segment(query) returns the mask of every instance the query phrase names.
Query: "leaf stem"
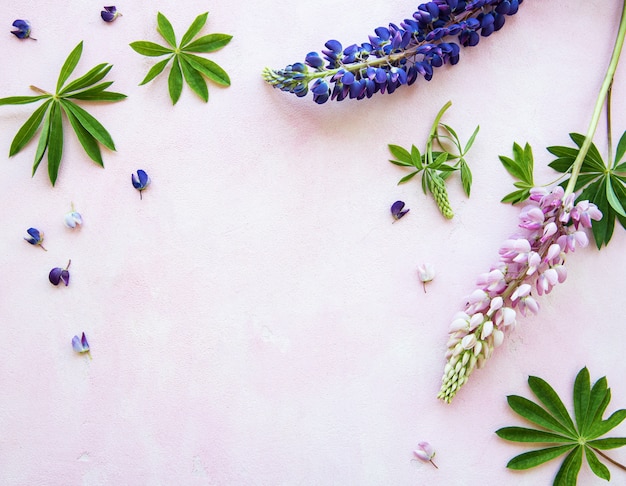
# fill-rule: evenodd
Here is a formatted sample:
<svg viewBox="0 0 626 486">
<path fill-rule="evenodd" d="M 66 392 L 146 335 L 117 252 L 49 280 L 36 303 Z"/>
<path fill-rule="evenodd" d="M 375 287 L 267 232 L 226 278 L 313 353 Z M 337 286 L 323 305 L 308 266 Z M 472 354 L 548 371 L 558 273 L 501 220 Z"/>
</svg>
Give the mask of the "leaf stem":
<svg viewBox="0 0 626 486">
<path fill-rule="evenodd" d="M 626 471 L 626 466 L 623 465 L 614 460 L 596 448 L 590 448 L 596 453 L 601 456 L 605 459 L 610 462 L 614 465 L 623 470 Z"/>
<path fill-rule="evenodd" d="M 34 91 L 38 92 L 42 94 L 48 95 L 52 95 L 52 94 L 44 90 L 33 85 L 30 85 L 30 89 L 31 89 Z"/>
<path fill-rule="evenodd" d="M 601 114 L 602 109 L 607 99 L 620 57 L 626 34 L 626 0 L 624 0 L 618 33 L 616 39 L 611 59 L 608 66 L 605 77 L 598 95 L 590 124 L 585 138 L 572 167 L 572 173 L 565 191 L 564 198 L 574 192 L 574 188 L 583 162 L 591 145 Z"/>
</svg>

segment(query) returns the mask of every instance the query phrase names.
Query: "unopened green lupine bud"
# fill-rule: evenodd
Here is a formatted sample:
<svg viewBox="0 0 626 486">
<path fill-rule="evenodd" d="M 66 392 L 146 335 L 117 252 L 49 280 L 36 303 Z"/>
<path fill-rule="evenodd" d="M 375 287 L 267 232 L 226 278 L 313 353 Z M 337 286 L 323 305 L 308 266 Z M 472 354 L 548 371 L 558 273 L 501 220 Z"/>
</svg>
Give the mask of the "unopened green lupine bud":
<svg viewBox="0 0 626 486">
<path fill-rule="evenodd" d="M 441 212 L 447 219 L 453 218 L 454 214 L 451 207 L 447 191 L 444 180 L 440 176 L 435 174 L 436 175 L 431 175 L 431 191 L 433 194 L 435 201 Z"/>
</svg>

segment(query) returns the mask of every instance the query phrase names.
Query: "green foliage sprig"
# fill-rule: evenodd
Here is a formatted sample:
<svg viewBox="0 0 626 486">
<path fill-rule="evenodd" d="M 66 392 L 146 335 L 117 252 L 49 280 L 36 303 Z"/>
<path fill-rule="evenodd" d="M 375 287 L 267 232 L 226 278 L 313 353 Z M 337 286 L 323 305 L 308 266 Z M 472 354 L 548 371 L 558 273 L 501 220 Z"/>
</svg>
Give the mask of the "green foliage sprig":
<svg viewBox="0 0 626 486">
<path fill-rule="evenodd" d="M 99 143 L 111 150 L 115 150 L 115 145 L 109 133 L 96 119 L 72 100 L 113 102 L 123 100 L 127 95 L 106 90 L 114 83 L 110 81 L 100 83 L 113 66 L 106 63 L 99 64 L 80 77 L 67 84 L 65 84 L 79 62 L 83 48 L 82 40 L 72 51 L 63 65 L 57 82 L 55 95 L 34 86 L 30 88 L 41 94 L 36 96 L 19 96 L 0 99 L 0 105 L 11 105 L 26 104 L 44 100 L 43 104 L 36 109 L 16 134 L 10 147 L 9 157 L 17 154 L 34 136 L 42 126 L 35 157 L 32 174 L 34 174 L 47 151 L 48 173 L 52 186 L 56 182 L 63 152 L 63 128 L 62 115 L 65 114 L 83 148 L 89 157 L 99 165 L 104 166 Z"/>
<path fill-rule="evenodd" d="M 585 366 L 578 374 L 575 380 L 573 391 L 574 417 L 570 416 L 561 399 L 552 387 L 543 379 L 531 375 L 528 380 L 529 386 L 542 405 L 520 396 L 514 395 L 507 397 L 509 406 L 518 414 L 540 428 L 505 427 L 496 431 L 497 435 L 506 440 L 525 443 L 550 444 L 550 446 L 521 454 L 511 459 L 506 466 L 511 469 L 522 470 L 534 467 L 566 454 L 553 483 L 554 486 L 572 486 L 576 484 L 584 455 L 593 473 L 605 480 L 610 480 L 610 472 L 597 456 L 600 456 L 624 470 L 625 468 L 608 457 L 601 451 L 626 445 L 626 437 L 600 438 L 620 424 L 626 417 L 626 409 L 617 410 L 606 419 L 602 418 L 611 399 L 611 391 L 608 387 L 606 377 L 602 377 L 591 386 L 589 372 Z"/>
<path fill-rule="evenodd" d="M 168 63 L 172 60 L 172 65 L 168 79 L 169 94 L 173 105 L 179 100 L 182 90 L 183 78 L 192 90 L 208 103 L 208 89 L 205 77 L 219 85 L 230 86 L 230 77 L 217 63 L 192 53 L 207 53 L 215 51 L 227 45 L 233 39 L 231 35 L 218 33 L 210 34 L 194 39 L 206 23 L 209 12 L 198 15 L 181 39 L 180 44 L 177 44 L 173 27 L 167 18 L 159 12 L 157 16 L 157 30 L 161 35 L 168 45 L 164 46 L 148 41 L 137 41 L 130 44 L 131 48 L 141 55 L 152 57 L 168 56 L 151 68 L 140 85 L 146 84 L 163 72 Z"/>
<path fill-rule="evenodd" d="M 397 145 L 388 144 L 391 154 L 396 158 L 389 161 L 394 164 L 403 167 L 411 168 L 412 172 L 400 179 L 399 184 L 407 182 L 421 172 L 422 176 L 421 183 L 424 194 L 431 192 L 442 214 L 450 220 L 454 215 L 449 202 L 446 184 L 447 179 L 454 171 L 460 171 L 462 184 L 466 195 L 470 195 L 472 180 L 472 174 L 465 157 L 472 146 L 479 131 L 478 125 L 465 145 L 463 146 L 457 134 L 452 127 L 441 122 L 441 118 L 447 109 L 451 106 L 451 102 L 447 102 L 437 114 L 428 137 L 424 154 L 414 145 L 408 150 Z M 435 150 L 435 142 L 440 150 Z M 453 150 L 448 146 L 453 144 Z"/>
</svg>

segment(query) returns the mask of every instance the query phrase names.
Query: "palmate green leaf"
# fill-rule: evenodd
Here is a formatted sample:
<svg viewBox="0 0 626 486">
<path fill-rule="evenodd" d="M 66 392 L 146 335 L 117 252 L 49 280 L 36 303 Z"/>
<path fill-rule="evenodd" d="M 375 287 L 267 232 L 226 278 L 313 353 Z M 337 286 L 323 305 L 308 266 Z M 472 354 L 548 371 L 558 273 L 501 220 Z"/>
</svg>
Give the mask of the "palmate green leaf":
<svg viewBox="0 0 626 486">
<path fill-rule="evenodd" d="M 575 431 L 566 426 L 549 412 L 534 402 L 521 396 L 511 395 L 506 398 L 509 406 L 517 413 L 531 422 L 544 428 L 567 436 L 571 438 L 576 437 Z"/>
<path fill-rule="evenodd" d="M 111 136 L 105 128 L 92 116 L 78 105 L 66 99 L 63 107 L 74 115 L 85 129 L 96 139 L 106 147 L 111 150 L 115 150 L 115 146 Z"/>
<path fill-rule="evenodd" d="M 173 61 L 172 67 L 168 79 L 168 87 L 171 100 L 173 105 L 175 105 L 179 99 L 182 92 L 183 79 L 181 70 L 178 59 L 176 56 Z"/>
<path fill-rule="evenodd" d="M 212 61 L 192 54 L 184 53 L 180 56 L 185 58 L 193 67 L 214 82 L 223 86 L 230 86 L 231 82 L 227 73 L 218 65 Z"/>
<path fill-rule="evenodd" d="M 585 160 L 589 162 L 595 170 L 600 171 L 604 171 L 606 167 L 605 163 L 600 153 L 594 143 L 592 142 L 586 155 Z M 569 133 L 570 137 L 579 148 L 583 145 L 585 139 L 584 135 L 576 133 Z"/>
<path fill-rule="evenodd" d="M 510 469 L 519 470 L 523 470 L 532 468 L 556 458 L 576 447 L 576 444 L 567 444 L 569 445 L 564 445 L 535 450 L 518 455 L 513 458 L 507 463 L 506 467 Z"/>
<path fill-rule="evenodd" d="M 412 160 L 411 153 L 402 147 L 394 144 L 389 144 L 388 147 L 391 153 L 398 161 L 403 163 L 408 166 L 412 166 L 414 165 Z"/>
<path fill-rule="evenodd" d="M 617 448 L 626 445 L 626 437 L 622 437 L 620 438 L 609 438 L 592 440 L 587 442 L 588 445 L 593 448 L 603 450 L 607 450 Z"/>
<path fill-rule="evenodd" d="M 163 37 L 166 41 L 172 48 L 176 48 L 176 40 L 174 31 L 172 26 L 168 19 L 159 11 L 157 14 L 157 30 Z"/>
<path fill-rule="evenodd" d="M 206 23 L 208 16 L 208 12 L 198 15 L 194 20 L 186 32 L 183 36 L 180 43 L 181 49 L 185 49 L 187 45 L 200 31 Z"/>
<path fill-rule="evenodd" d="M 587 414 L 590 402 L 591 388 L 590 377 L 588 369 L 585 367 L 579 371 L 575 380 L 573 392 L 573 399 L 576 422 L 579 434 L 584 434 L 587 427 Z"/>
<path fill-rule="evenodd" d="M 56 93 L 59 93 L 63 85 L 67 80 L 76 67 L 80 58 L 82 54 L 83 46 L 82 40 L 72 51 L 66 60 L 61 69 L 58 80 L 56 88 Z"/>
<path fill-rule="evenodd" d="M 138 41 L 130 43 L 130 47 L 138 53 L 145 56 L 152 57 L 157 57 L 175 53 L 172 49 L 167 48 L 153 42 L 145 41 Z"/>
<path fill-rule="evenodd" d="M 149 82 L 161 73 L 164 69 L 168 63 L 174 56 L 170 56 L 154 65 L 149 71 L 145 77 L 140 84 L 140 86 L 145 84 Z"/>
<path fill-rule="evenodd" d="M 576 429 L 573 422 L 560 398 L 553 388 L 543 379 L 535 376 L 530 376 L 528 379 L 529 386 L 535 395 L 542 403 L 546 408 L 554 417 L 561 424 L 572 434 L 576 435 Z"/>
<path fill-rule="evenodd" d="M 523 189 L 521 190 L 515 191 L 508 194 L 501 199 L 501 202 L 504 203 L 516 204 L 520 202 L 525 201 L 530 195 L 530 189 Z"/>
<path fill-rule="evenodd" d="M 589 405 L 585 421 L 590 427 L 601 418 L 608 405 L 611 396 L 606 377 L 602 377 L 596 381 L 591 389 L 590 394 Z"/>
<path fill-rule="evenodd" d="M 78 91 L 94 84 L 100 81 L 106 76 L 113 66 L 106 63 L 102 63 L 93 68 L 84 75 L 71 82 L 59 92 L 60 97 L 74 91 Z"/>
<path fill-rule="evenodd" d="M 56 103 L 51 103 L 47 109 L 46 114 L 44 118 L 42 130 L 35 155 L 33 166 L 32 175 L 34 176 L 41 161 L 46 151 L 48 146 L 50 127 L 50 123 L 52 110 Z"/>
<path fill-rule="evenodd" d="M 579 445 L 570 452 L 563 462 L 557 474 L 553 483 L 553 486 L 571 486 L 576 484 L 578 475 L 582 466 L 583 446 Z"/>
<path fill-rule="evenodd" d="M 56 182 L 63 152 L 63 131 L 61 110 L 59 106 L 59 102 L 54 102 L 51 110 L 49 135 L 47 155 L 48 153 L 48 172 L 51 183 L 54 186 Z"/>
<path fill-rule="evenodd" d="M 33 137 L 39 128 L 52 101 L 53 100 L 49 99 L 39 107 L 33 113 L 16 134 L 11 145 L 9 155 L 10 157 L 18 153 Z"/>
<path fill-rule="evenodd" d="M 0 101 L 0 106 L 5 105 L 14 105 L 27 104 L 39 101 L 43 99 L 50 98 L 52 95 L 40 95 L 36 96 L 20 96 L 1 98 Z"/>
<path fill-rule="evenodd" d="M 592 425 L 586 435 L 588 438 L 593 439 L 597 438 L 605 434 L 609 431 L 616 427 L 623 422 L 626 418 L 626 409 L 620 409 L 613 413 L 608 419 L 597 422 Z"/>
<path fill-rule="evenodd" d="M 208 90 L 206 82 L 202 75 L 193 67 L 186 60 L 185 56 L 181 55 L 179 58 L 182 71 L 185 80 L 192 90 L 197 94 L 206 102 L 208 101 Z"/>
<path fill-rule="evenodd" d="M 410 180 L 421 171 L 415 171 L 405 176 L 399 180 L 398 185 L 402 184 Z"/>
<path fill-rule="evenodd" d="M 590 468 L 595 475 L 605 480 L 610 481 L 610 472 L 608 468 L 600 461 L 594 451 L 590 447 L 585 447 L 585 456 Z"/>
</svg>

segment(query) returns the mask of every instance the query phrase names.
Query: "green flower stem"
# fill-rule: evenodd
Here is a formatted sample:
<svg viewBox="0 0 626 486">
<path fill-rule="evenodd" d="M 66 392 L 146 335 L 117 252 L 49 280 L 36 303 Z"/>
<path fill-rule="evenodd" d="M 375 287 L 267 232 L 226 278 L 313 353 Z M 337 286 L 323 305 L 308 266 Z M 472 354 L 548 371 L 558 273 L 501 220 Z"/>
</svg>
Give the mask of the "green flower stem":
<svg viewBox="0 0 626 486">
<path fill-rule="evenodd" d="M 608 96 L 620 57 L 626 34 L 626 0 L 624 1 L 619 29 L 612 55 L 607 71 L 596 102 L 592 118 L 584 141 L 576 158 L 572 167 L 572 173 L 565 191 L 564 198 L 573 192 L 578 177 L 584 160 L 590 147 L 604 106 Z"/>
</svg>

